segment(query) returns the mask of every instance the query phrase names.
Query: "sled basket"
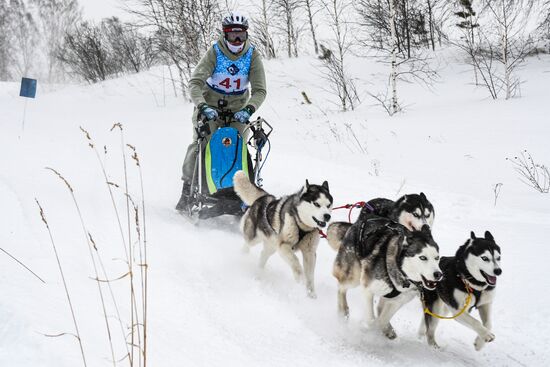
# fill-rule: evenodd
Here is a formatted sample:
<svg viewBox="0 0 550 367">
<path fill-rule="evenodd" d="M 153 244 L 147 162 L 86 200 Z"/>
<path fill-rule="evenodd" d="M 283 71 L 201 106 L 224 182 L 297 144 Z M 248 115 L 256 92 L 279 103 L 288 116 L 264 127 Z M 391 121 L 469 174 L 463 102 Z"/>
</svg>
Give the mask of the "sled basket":
<svg viewBox="0 0 550 367">
<path fill-rule="evenodd" d="M 213 195 L 219 191 L 229 191 L 224 189 L 233 188 L 233 176 L 237 171 L 242 170 L 250 177 L 250 172 L 252 168 L 251 158 L 248 151 L 247 146 L 237 129 L 230 127 L 223 127 L 214 132 L 205 148 L 204 157 L 204 169 L 208 194 Z"/>
</svg>

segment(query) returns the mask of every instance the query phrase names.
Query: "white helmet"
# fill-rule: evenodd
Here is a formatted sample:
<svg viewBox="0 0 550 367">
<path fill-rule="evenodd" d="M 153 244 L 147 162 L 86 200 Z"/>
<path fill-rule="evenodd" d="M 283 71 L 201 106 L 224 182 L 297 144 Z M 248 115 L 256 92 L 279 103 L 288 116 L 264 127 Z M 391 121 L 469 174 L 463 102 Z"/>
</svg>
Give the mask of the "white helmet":
<svg viewBox="0 0 550 367">
<path fill-rule="evenodd" d="M 237 11 L 233 11 L 223 17 L 222 22 L 222 27 L 223 29 L 234 26 L 235 27 L 243 28 L 247 30 L 249 26 L 247 17 L 245 16 L 241 13 Z"/>
</svg>

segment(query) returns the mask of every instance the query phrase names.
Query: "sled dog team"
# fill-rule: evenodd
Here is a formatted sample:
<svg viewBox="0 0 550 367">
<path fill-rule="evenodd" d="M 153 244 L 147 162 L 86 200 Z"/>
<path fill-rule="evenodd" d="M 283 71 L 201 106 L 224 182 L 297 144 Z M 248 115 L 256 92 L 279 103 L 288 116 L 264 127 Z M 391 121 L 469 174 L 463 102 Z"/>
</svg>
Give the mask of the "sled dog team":
<svg viewBox="0 0 550 367">
<path fill-rule="evenodd" d="M 360 286 L 365 294 L 365 320 L 369 327 L 378 329 L 389 339 L 396 339 L 396 333 L 390 322 L 396 312 L 416 296 L 420 296 L 424 309 L 423 320 L 419 332 L 431 346 L 437 347 L 435 333 L 439 319 L 447 315 L 478 333 L 474 343 L 476 351 L 496 338 L 491 331 L 491 306 L 498 277 L 502 272 L 500 265 L 500 249 L 489 230 L 481 238 L 471 232 L 470 236 L 452 257 L 439 257 L 439 247 L 430 234 L 436 212 L 424 193 L 404 195 L 396 201 L 379 198 L 365 203 L 355 223 L 337 222 L 328 225 L 327 240 L 337 253 L 332 272 L 338 283 L 337 303 L 339 315 L 346 319 L 350 316 L 346 297 L 348 289 Z M 277 251 L 290 267 L 296 280 L 305 282 L 308 296 L 315 298 L 314 276 L 316 259 L 316 251 L 320 237 L 319 230 L 326 228 L 331 216 L 333 201 L 327 181 L 319 185 L 307 183 L 296 193 L 278 198 L 255 186 L 241 170 L 234 175 L 234 190 L 249 207 L 240 221 L 246 249 L 263 242 L 259 265 L 263 268 L 271 255 Z M 469 313 L 474 308 L 478 309 L 481 322 Z M 302 254 L 303 267 L 296 254 L 299 250 Z M 376 313 L 374 307 L 375 296 L 378 300 Z"/>
</svg>

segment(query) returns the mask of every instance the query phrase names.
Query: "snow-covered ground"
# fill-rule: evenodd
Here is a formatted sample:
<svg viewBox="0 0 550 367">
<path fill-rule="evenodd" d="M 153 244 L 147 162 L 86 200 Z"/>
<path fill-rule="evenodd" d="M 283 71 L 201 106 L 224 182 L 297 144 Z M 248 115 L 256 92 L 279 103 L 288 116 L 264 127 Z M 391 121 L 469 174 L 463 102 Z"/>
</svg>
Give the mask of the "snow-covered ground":
<svg viewBox="0 0 550 367">
<path fill-rule="evenodd" d="M 478 235 L 490 229 L 503 251 L 502 269 L 494 311 L 495 340 L 478 353 L 473 350 L 474 333 L 454 321 L 442 321 L 438 330 L 439 350 L 434 350 L 415 336 L 421 315 L 418 299 L 410 303 L 393 319 L 399 338 L 391 342 L 361 327 L 363 300 L 359 289 L 350 292 L 351 320 L 344 326 L 336 315 L 336 283 L 330 272 L 335 254 L 322 239 L 316 269 L 317 300 L 308 299 L 302 286 L 295 284 L 289 269 L 278 256 L 273 256 L 264 272 L 257 268 L 259 250 L 244 256 L 239 234 L 204 226 L 196 227 L 184 221 L 173 209 L 180 192 L 180 167 L 191 136 L 190 118 L 192 106 L 172 94 L 168 82 L 163 86 L 161 69 L 89 86 L 39 86 L 38 99 L 28 101 L 24 132 L 22 126 L 24 102 L 15 83 L 0 83 L 0 247 L 11 253 L 44 278 L 45 285 L 0 252 L 0 366 L 82 366 L 77 340 L 69 336 L 50 338 L 43 335 L 73 332 L 72 322 L 48 235 L 40 217 L 35 197 L 45 210 L 67 277 L 89 366 L 113 366 L 84 232 L 67 188 L 47 167 L 55 168 L 71 183 L 88 231 L 92 234 L 112 278 L 125 273 L 120 234 L 98 162 L 78 126 L 90 131 L 112 182 L 123 184 L 120 133 L 109 129 L 116 121 L 124 124 L 124 141 L 137 147 L 144 175 L 150 277 L 149 330 L 149 366 L 321 366 L 456 365 L 545 366 L 550 362 L 550 299 L 546 257 L 550 257 L 550 194 L 541 194 L 523 184 L 507 159 L 526 149 L 541 163 L 550 164 L 548 109 L 550 77 L 549 58 L 531 59 L 523 71 L 522 98 L 506 101 L 487 100 L 485 92 L 470 85 L 472 73 L 449 55 L 448 64 L 433 92 L 414 85 L 400 85 L 406 113 L 390 118 L 366 96 L 355 112 L 340 113 L 331 105 L 313 58 L 267 62 L 269 94 L 259 114 L 274 125 L 271 154 L 264 170 L 265 188 L 276 195 L 294 192 L 308 179 L 312 182 L 328 181 L 337 205 L 383 196 L 394 199 L 403 194 L 424 191 L 436 208 L 434 235 L 443 255 L 452 255 L 474 230 Z M 357 59 L 351 63 L 361 86 L 375 92 L 384 78 L 375 74 L 382 66 Z M 130 192 L 140 201 L 139 181 L 135 167 L 129 159 Z M 113 284 L 124 315 L 127 290 L 122 281 Z M 117 357 L 123 356 L 121 330 L 114 330 Z M 121 189 L 114 189 L 118 207 L 123 213 L 125 204 Z M 493 189 L 496 183 L 504 184 L 495 207 Z M 305 91 L 314 103 L 305 105 L 300 92 Z M 346 219 L 347 211 L 334 212 L 335 219 Z"/>
</svg>

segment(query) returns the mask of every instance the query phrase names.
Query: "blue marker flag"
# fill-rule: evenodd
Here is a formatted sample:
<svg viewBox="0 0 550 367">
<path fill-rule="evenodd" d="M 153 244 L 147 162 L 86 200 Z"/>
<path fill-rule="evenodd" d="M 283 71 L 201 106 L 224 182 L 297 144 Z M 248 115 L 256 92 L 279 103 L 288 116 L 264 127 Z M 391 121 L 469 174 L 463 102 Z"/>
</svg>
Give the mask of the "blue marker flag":
<svg viewBox="0 0 550 367">
<path fill-rule="evenodd" d="M 21 83 L 20 96 L 23 97 L 31 98 L 35 98 L 36 94 L 37 85 L 37 81 L 36 79 L 24 78 L 23 76 Z"/>
</svg>

